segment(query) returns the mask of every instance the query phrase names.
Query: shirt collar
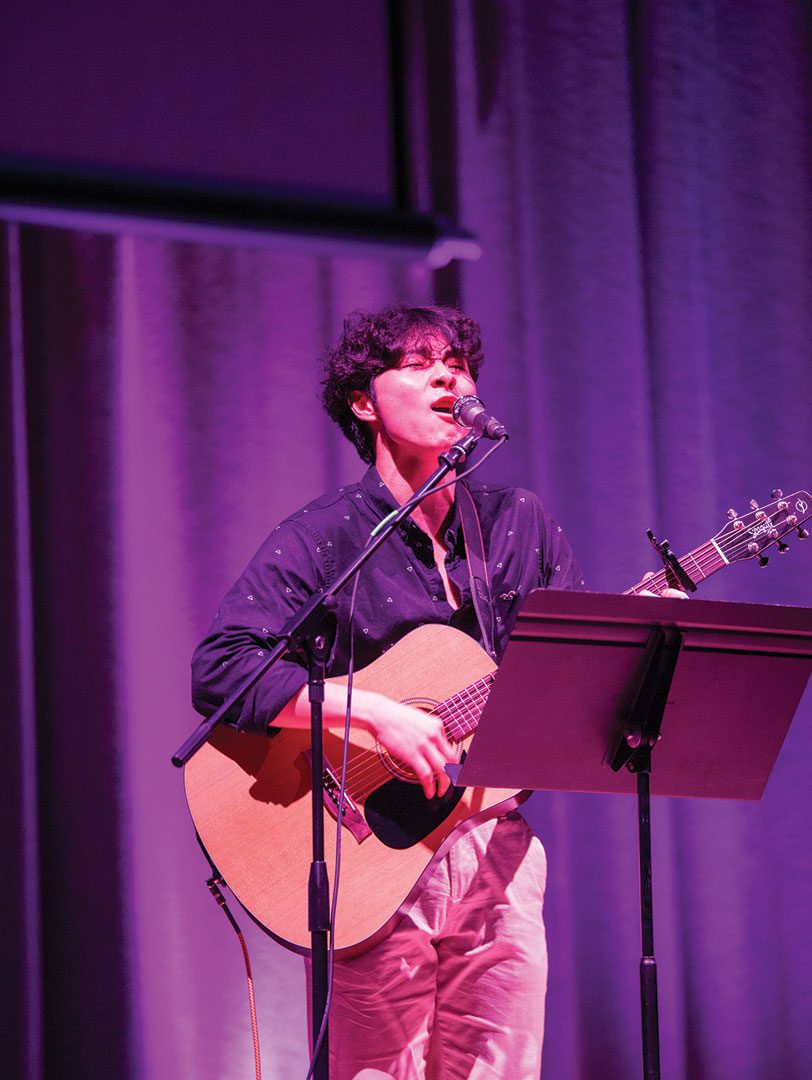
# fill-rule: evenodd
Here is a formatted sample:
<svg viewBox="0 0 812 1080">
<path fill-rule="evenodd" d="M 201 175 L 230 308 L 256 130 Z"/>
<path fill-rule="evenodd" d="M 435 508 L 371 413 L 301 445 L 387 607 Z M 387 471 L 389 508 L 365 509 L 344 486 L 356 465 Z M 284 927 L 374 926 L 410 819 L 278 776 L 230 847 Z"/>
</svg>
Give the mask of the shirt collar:
<svg viewBox="0 0 812 1080">
<path fill-rule="evenodd" d="M 369 468 L 360 481 L 360 488 L 381 520 L 398 508 L 399 504 L 373 465 Z M 461 522 L 456 498 L 452 508 L 450 521 L 445 530 L 444 540 L 449 551 L 461 550 Z M 414 530 L 423 535 L 423 531 L 409 518 L 400 524 L 400 528 L 407 532 Z"/>
<path fill-rule="evenodd" d="M 399 505 L 373 464 L 366 472 L 360 482 L 360 487 L 367 499 L 372 505 L 376 514 L 380 515 L 381 519 L 387 516 L 393 510 L 397 509 Z"/>
</svg>

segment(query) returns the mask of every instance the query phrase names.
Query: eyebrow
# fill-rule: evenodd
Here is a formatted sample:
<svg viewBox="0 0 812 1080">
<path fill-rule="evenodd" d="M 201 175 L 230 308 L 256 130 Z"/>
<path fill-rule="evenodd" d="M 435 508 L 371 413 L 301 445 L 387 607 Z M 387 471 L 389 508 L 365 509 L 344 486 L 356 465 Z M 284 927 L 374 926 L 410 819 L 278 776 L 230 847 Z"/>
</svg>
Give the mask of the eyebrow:
<svg viewBox="0 0 812 1080">
<path fill-rule="evenodd" d="M 468 361 L 461 350 L 450 345 L 448 345 L 441 353 L 433 353 L 428 346 L 413 347 L 405 348 L 402 353 L 402 357 L 413 355 L 418 355 L 428 359 L 438 356 L 446 358 L 451 356 Z"/>
</svg>

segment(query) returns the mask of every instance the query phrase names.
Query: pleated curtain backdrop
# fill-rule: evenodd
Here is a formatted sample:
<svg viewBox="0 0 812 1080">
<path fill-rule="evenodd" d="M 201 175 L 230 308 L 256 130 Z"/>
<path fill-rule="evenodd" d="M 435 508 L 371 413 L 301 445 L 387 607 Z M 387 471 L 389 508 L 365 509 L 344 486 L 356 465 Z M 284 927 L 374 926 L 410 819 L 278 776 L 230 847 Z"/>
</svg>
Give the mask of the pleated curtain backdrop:
<svg viewBox="0 0 812 1080">
<path fill-rule="evenodd" d="M 472 5 L 458 21 L 462 218 L 475 224 L 486 255 L 464 271 L 464 302 L 484 320 L 498 371 L 486 369 L 488 403 L 517 435 L 496 466 L 541 493 L 566 527 L 594 589 L 621 591 L 654 565 L 643 531 L 648 525 L 685 552 L 721 528 L 726 508 L 766 499 L 773 487 L 809 490 L 812 457 L 805 431 L 812 413 L 812 283 L 810 10 L 800 3 L 616 3 Z M 803 1077 L 812 1067 L 809 1016 L 812 948 L 809 769 L 812 701 L 808 692 L 761 805 L 654 800 L 655 930 L 660 977 L 663 1076 L 703 1078 Z M 547 916 L 551 969 L 543 1077 L 623 1078 L 640 1074 L 638 961 L 640 956 L 634 803 L 593 796 L 536 796 L 529 812 L 550 857 Z M 810 554 L 798 540 L 785 560 L 773 558 L 768 570 L 734 566 L 701 588 L 707 598 L 808 605 L 812 597 Z"/>
<path fill-rule="evenodd" d="M 275 522 L 309 498 L 361 472 L 353 450 L 319 412 L 316 358 L 350 309 L 432 296 L 432 275 L 422 262 L 245 240 L 243 244 L 7 223 L 2 227 L 2 558 L 5 757 L 2 810 L 7 912 L 0 948 L 4 1057 L 19 1076 L 244 1077 L 252 1071 L 246 990 L 238 944 L 202 885 L 207 874 L 169 757 L 196 722 L 188 702 L 188 658 L 222 595 Z M 808 427 L 812 411 L 812 251 L 809 11 L 803 2 L 511 2 L 456 4 L 458 193 L 461 220 L 481 238 L 485 256 L 460 271 L 460 302 L 483 322 L 487 358 L 479 390 L 514 436 L 489 473 L 536 489 L 565 527 L 596 590 L 621 591 L 654 564 L 643 532 L 648 525 L 686 551 L 719 530 L 729 506 L 812 485 Z M 655 931 L 659 965 L 663 1075 L 711 1080 L 801 1079 L 812 1069 L 812 798 L 812 699 L 807 693 L 761 803 L 654 801 Z M 640 1074 L 635 806 L 632 799 L 540 793 L 527 810 L 549 853 L 547 924 L 551 963 L 543 1080 L 620 1080 Z M 266 1076 L 305 1076 L 306 1056 L 304 981 L 300 961 L 243 919 L 253 957 Z M 797 540 L 786 557 L 728 569 L 701 588 L 706 598 L 812 605 L 812 548 Z"/>
</svg>

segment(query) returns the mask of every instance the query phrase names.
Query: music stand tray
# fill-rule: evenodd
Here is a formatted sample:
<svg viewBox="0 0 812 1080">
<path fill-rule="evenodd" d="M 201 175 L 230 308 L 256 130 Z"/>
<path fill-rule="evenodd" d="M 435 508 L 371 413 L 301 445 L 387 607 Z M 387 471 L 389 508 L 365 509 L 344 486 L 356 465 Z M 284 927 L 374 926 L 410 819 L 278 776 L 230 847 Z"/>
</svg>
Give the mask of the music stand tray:
<svg viewBox="0 0 812 1080">
<path fill-rule="evenodd" d="M 649 794 L 755 800 L 760 799 L 812 670 L 812 609 L 710 601 L 540 590 L 530 594 L 521 610 L 456 785 L 638 795 L 642 940 L 641 979 L 644 1078 L 654 1080 L 660 1076 L 656 978 L 653 941 Z"/>
<path fill-rule="evenodd" d="M 812 669 L 812 609 L 749 604 L 545 590 L 531 592 L 521 610 L 457 783 L 464 785 L 607 793 L 635 793 L 635 780 L 627 771 L 613 772 L 610 762 L 635 699 L 651 629 L 658 627 L 677 630 L 683 640 L 662 721 L 662 739 L 657 743 L 651 793 L 670 796 L 760 799 Z"/>
</svg>

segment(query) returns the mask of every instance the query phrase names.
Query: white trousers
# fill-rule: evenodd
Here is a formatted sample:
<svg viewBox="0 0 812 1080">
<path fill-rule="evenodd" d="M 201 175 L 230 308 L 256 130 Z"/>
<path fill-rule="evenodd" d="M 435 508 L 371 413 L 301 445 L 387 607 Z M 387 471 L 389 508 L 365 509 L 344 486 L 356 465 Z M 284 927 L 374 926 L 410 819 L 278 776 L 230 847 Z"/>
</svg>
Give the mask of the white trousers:
<svg viewBox="0 0 812 1080">
<path fill-rule="evenodd" d="M 414 908 L 385 940 L 366 953 L 348 960 L 336 959 L 329 1029 L 330 1080 L 539 1080 L 547 973 L 547 957 L 542 914 L 547 861 L 541 844 L 518 813 L 482 824 L 461 837 L 438 865 Z"/>
</svg>

